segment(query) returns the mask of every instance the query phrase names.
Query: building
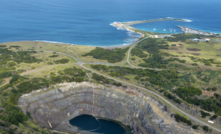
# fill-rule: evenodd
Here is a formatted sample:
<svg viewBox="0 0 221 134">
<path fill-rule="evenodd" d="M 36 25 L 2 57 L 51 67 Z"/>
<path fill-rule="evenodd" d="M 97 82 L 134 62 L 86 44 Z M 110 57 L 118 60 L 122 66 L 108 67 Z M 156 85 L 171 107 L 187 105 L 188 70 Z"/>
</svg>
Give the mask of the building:
<svg viewBox="0 0 221 134">
<path fill-rule="evenodd" d="M 200 39 L 194 38 L 196 39 L 191 39 L 194 41 L 200 41 Z"/>
<path fill-rule="evenodd" d="M 209 42 L 211 40 L 208 38 L 204 39 L 200 39 L 194 38 L 196 39 L 191 39 L 192 41 L 205 42 Z"/>
<path fill-rule="evenodd" d="M 204 40 L 208 42 L 209 41 L 211 40 L 207 38 L 205 39 Z"/>
<path fill-rule="evenodd" d="M 209 123 L 214 124 L 214 122 L 210 120 L 208 120 Z"/>
</svg>

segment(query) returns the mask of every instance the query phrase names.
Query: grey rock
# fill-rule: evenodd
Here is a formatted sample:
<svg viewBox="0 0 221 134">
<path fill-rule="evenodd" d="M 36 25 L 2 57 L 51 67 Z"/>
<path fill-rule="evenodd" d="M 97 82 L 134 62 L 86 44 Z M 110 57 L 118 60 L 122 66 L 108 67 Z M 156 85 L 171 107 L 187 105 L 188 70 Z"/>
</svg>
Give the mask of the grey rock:
<svg viewBox="0 0 221 134">
<path fill-rule="evenodd" d="M 150 100 L 156 104 L 160 108 L 169 114 L 170 114 L 170 110 L 167 108 L 165 111 L 165 106 L 161 102 L 150 96 L 146 96 L 141 92 L 130 89 L 124 89 L 131 93 L 137 93 L 135 94 L 129 94 L 126 92 L 121 91 L 104 87 L 104 86 L 86 82 L 82 83 L 65 83 L 57 86 L 57 88 L 53 90 L 48 89 L 44 89 L 33 92 L 32 93 L 23 95 L 19 100 L 19 106 L 25 114 L 26 111 L 30 112 L 33 119 L 37 122 L 43 127 L 44 126 L 48 128 L 69 133 L 78 132 L 90 134 L 95 134 L 91 132 L 81 131 L 74 127 L 69 124 L 69 120 L 76 117 L 80 115 L 86 114 L 91 115 L 102 118 L 106 118 L 120 122 L 125 125 L 129 125 L 132 130 L 132 133 L 137 134 L 177 134 L 178 131 L 181 134 L 192 134 L 191 132 L 180 128 L 170 124 L 165 123 L 163 118 L 155 113 L 152 108 L 150 104 L 146 100 Z"/>
</svg>

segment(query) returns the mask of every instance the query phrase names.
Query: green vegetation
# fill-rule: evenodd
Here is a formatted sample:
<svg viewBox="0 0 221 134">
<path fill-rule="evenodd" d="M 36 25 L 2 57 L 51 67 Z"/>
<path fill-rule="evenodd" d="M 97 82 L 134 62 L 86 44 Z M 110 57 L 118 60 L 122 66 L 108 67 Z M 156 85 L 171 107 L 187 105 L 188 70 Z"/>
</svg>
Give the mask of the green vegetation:
<svg viewBox="0 0 221 134">
<path fill-rule="evenodd" d="M 202 118 L 206 118 L 206 116 L 211 116 L 211 114 L 203 111 L 201 109 Z"/>
<path fill-rule="evenodd" d="M 175 82 L 178 77 L 178 72 L 174 70 L 169 70 L 157 71 L 145 69 L 138 69 L 122 67 L 111 66 L 99 65 L 91 65 L 92 68 L 98 70 L 98 71 L 102 70 L 106 72 L 110 71 L 110 75 L 115 77 L 123 77 L 126 75 L 131 74 L 136 75 L 135 79 L 138 80 L 142 80 L 142 79 L 146 81 L 148 80 L 151 84 L 157 85 L 161 85 L 163 87 L 167 87 L 172 83 L 170 82 Z"/>
<path fill-rule="evenodd" d="M 149 54 L 149 58 L 147 59 L 142 59 L 146 62 L 144 63 L 139 64 L 139 66 L 147 67 L 158 68 L 165 68 L 168 63 L 168 61 L 164 60 L 162 56 L 162 55 L 159 50 L 162 49 L 168 49 L 168 45 L 169 46 L 165 41 L 160 39 L 155 39 L 149 38 L 139 43 L 138 44 L 136 48 L 135 47 L 135 51 L 137 48 L 137 50 L 141 49 L 148 52 Z"/>
<path fill-rule="evenodd" d="M 18 127 L 19 123 L 25 123 L 23 122 L 28 120 L 28 117 L 25 115 L 23 113 L 20 109 L 11 103 L 6 101 L 2 101 L 2 105 L 0 105 L 6 109 L 4 111 L 0 111 L 0 119 L 4 121 L 8 121 L 7 122 L 6 124 L 2 124 L 2 125 L 9 126 L 11 124 L 17 125 Z"/>
<path fill-rule="evenodd" d="M 147 57 L 148 55 L 143 52 L 140 48 L 135 48 L 131 50 L 132 57 L 134 55 L 135 55 L 141 58 Z"/>
<path fill-rule="evenodd" d="M 198 66 L 198 64 L 196 63 L 191 64 L 194 66 Z"/>
<path fill-rule="evenodd" d="M 7 48 L 0 48 L 0 63 L 1 67 L 0 74 L 0 79 L 2 78 L 6 78 L 12 76 L 12 74 L 10 74 L 13 70 L 14 72 L 16 68 L 14 67 L 18 64 L 23 63 L 38 63 L 42 61 L 41 59 L 38 59 L 31 55 L 37 53 L 34 51 L 19 51 L 15 52 L 11 50 L 10 50 Z"/>
<path fill-rule="evenodd" d="M 69 62 L 69 59 L 62 58 L 62 59 L 54 61 L 56 64 L 64 64 Z"/>
<path fill-rule="evenodd" d="M 187 119 L 184 117 L 178 114 L 174 114 L 176 115 L 174 116 L 176 121 L 178 122 L 182 122 L 187 124 L 187 125 L 191 126 L 192 124 L 191 120 Z"/>
<path fill-rule="evenodd" d="M 52 58 L 59 57 L 59 55 L 53 54 L 53 55 L 48 56 Z"/>
<path fill-rule="evenodd" d="M 9 133 L 22 133 L 21 130 L 25 133 L 40 133 L 44 134 L 48 133 L 45 128 L 40 128 L 31 123 L 31 118 L 30 114 L 25 115 L 18 106 L 18 100 L 20 96 L 26 93 L 43 88 L 47 88 L 55 84 L 63 82 L 81 82 L 87 80 L 87 76 L 83 70 L 75 67 L 73 68 L 66 68 L 56 73 L 49 75 L 49 77 L 39 78 L 35 77 L 31 78 L 26 76 L 21 76 L 18 74 L 25 71 L 21 69 L 15 69 L 23 64 L 30 65 L 37 65 L 40 67 L 44 65 L 42 60 L 35 57 L 42 57 L 34 51 L 29 49 L 31 51 L 21 51 L 22 46 L 13 45 L 7 48 L 6 46 L 0 45 L 0 60 L 0 67 L 1 65 L 0 74 L 0 84 L 5 84 L 2 82 L 10 82 L 0 87 L 0 133 L 8 134 Z M 55 59 L 54 62 L 56 63 L 60 63 L 64 64 L 69 62 L 69 59 L 63 58 L 59 60 Z M 59 57 L 55 54 L 47 57 L 54 58 Z M 32 124 L 36 127 L 30 126 L 28 126 Z M 36 67 L 32 67 L 33 70 Z M 50 62 L 53 64 L 53 62 L 49 61 Z"/>
<path fill-rule="evenodd" d="M 26 93 L 30 93 L 32 91 L 37 90 L 43 88 L 47 88 L 52 85 L 59 83 L 66 82 L 79 82 L 86 81 L 87 79 L 86 73 L 81 69 L 75 67 L 71 68 L 67 68 L 63 70 L 58 71 L 57 74 L 53 73 L 52 72 L 49 79 L 43 78 L 33 78 L 31 79 L 17 75 L 13 75 L 12 79 L 10 80 L 10 84 L 8 84 L 1 88 L 0 91 L 3 91 L 2 94 L 4 97 L 1 98 L 1 103 L 0 108 L 4 106 L 4 110 L 0 110 L 0 120 L 6 122 L 2 125 L 9 126 L 11 125 L 9 124 L 13 124 L 18 126 L 20 122 L 21 123 L 24 124 L 30 117 L 31 116 L 27 114 L 27 116 L 23 114 L 23 112 L 17 107 L 18 101 L 18 100 L 22 94 Z"/>
<path fill-rule="evenodd" d="M 90 52 L 83 55 L 84 56 L 93 56 L 93 58 L 98 59 L 106 60 L 111 63 L 119 62 L 123 60 L 125 56 L 126 51 L 127 53 L 128 48 L 123 49 L 119 48 L 118 48 L 111 50 L 97 47 L 95 49 L 90 51 Z"/>
<path fill-rule="evenodd" d="M 180 97 L 184 99 L 188 97 L 191 97 L 195 95 L 201 95 L 202 94 L 202 90 L 194 87 L 187 87 L 183 88 L 180 88 L 176 90 L 175 91 L 176 94 Z"/>
<path fill-rule="evenodd" d="M 122 84 L 114 81 L 106 78 L 100 75 L 93 73 L 93 74 L 92 78 L 97 81 L 104 84 L 112 84 L 119 87 L 120 86 L 122 86 Z"/>
<path fill-rule="evenodd" d="M 19 75 L 13 75 L 12 79 L 10 80 L 10 84 L 13 84 L 15 82 L 20 81 L 24 78 Z"/>
<path fill-rule="evenodd" d="M 6 45 L 0 45 L 1 48 L 6 47 Z"/>
<path fill-rule="evenodd" d="M 168 98 L 176 102 L 177 103 L 181 103 L 182 101 L 183 100 L 189 103 L 194 105 L 199 106 L 203 109 L 211 112 L 214 111 L 217 115 L 221 115 L 221 99 L 219 94 L 214 94 L 214 98 L 212 98 L 206 97 L 202 99 L 201 94 L 202 96 L 202 89 L 200 89 L 193 86 L 197 83 L 197 81 L 194 77 L 198 77 L 199 79 L 198 80 L 203 80 L 206 82 L 210 83 L 210 80 L 215 79 L 219 81 L 221 81 L 221 76 L 219 72 L 210 70 L 195 72 L 193 74 L 187 73 L 180 73 L 175 70 L 166 70 L 158 71 L 146 69 L 139 69 L 123 67 L 112 66 L 98 65 L 91 65 L 92 68 L 98 71 L 101 71 L 107 73 L 111 76 L 116 77 L 127 80 L 127 75 L 134 75 L 134 79 L 133 80 L 146 86 L 154 85 L 157 89 L 158 88 L 166 90 L 170 90 L 174 87 L 179 87 L 175 90 L 171 90 L 173 91 L 171 93 L 167 92 L 164 92 L 164 95 Z M 211 89 L 217 90 L 217 88 L 215 87 L 211 87 Z M 201 77 L 203 76 L 207 75 L 206 76 L 210 75 L 210 77 Z M 181 98 L 181 99 L 177 98 L 176 95 Z M 191 84 L 192 82 L 192 86 L 190 86 Z"/>
<path fill-rule="evenodd" d="M 203 130 L 207 132 L 209 131 L 209 130 L 208 126 L 203 126 Z"/>
<path fill-rule="evenodd" d="M 135 75 L 135 80 L 138 81 L 144 82 L 147 85 L 151 84 L 160 86 L 161 87 L 165 89 L 170 89 L 175 85 L 183 85 L 184 87 L 185 83 L 186 82 L 195 80 L 191 77 L 191 76 L 187 74 L 183 76 L 178 72 L 175 70 L 166 70 L 158 71 L 146 69 L 139 69 L 123 67 L 112 66 L 98 65 L 91 65 L 92 68 L 97 70 L 109 73 L 110 76 L 122 78 L 126 79 L 126 76 L 129 75 Z"/>
<path fill-rule="evenodd" d="M 207 59 L 201 58 L 197 58 L 193 56 L 190 56 L 191 60 L 195 62 L 205 63 L 203 64 L 206 66 L 211 66 L 211 64 L 217 64 L 217 65 L 221 64 L 221 62 L 215 62 L 214 59 Z M 195 64 L 197 63 L 194 63 L 191 65 Z"/>
<path fill-rule="evenodd" d="M 198 125 L 193 125 L 192 128 L 194 129 L 196 129 L 200 126 Z"/>
<path fill-rule="evenodd" d="M 221 115 L 221 71 L 217 69 L 221 65 L 219 53 L 221 49 L 217 43 L 211 42 L 204 43 L 198 42 L 192 42 L 187 39 L 200 38 L 204 36 L 184 34 L 179 34 L 163 39 L 157 39 L 149 38 L 137 44 L 137 46 L 131 50 L 131 55 L 130 59 L 137 65 L 150 68 L 155 68 L 156 70 L 121 67 L 117 66 L 91 65 L 91 68 L 114 77 L 154 90 L 178 104 L 187 103 L 194 105 L 202 109 L 201 112 L 203 118 L 214 120 Z M 30 113 L 24 114 L 17 106 L 19 97 L 23 94 L 43 88 L 47 88 L 57 83 L 70 82 L 80 82 L 89 80 L 86 73 L 79 68 L 64 65 L 58 69 L 56 64 L 63 64 L 68 63 L 72 60 L 56 53 L 50 54 L 43 52 L 38 52 L 34 51 L 39 49 L 56 51 L 75 56 L 72 52 L 67 52 L 67 45 L 53 45 L 54 47 L 40 43 L 36 43 L 33 48 L 29 43 L 19 45 L 15 44 L 8 45 L 0 45 L 0 84 L 4 84 L 0 89 L 0 133 L 3 133 L 2 127 L 7 128 L 7 132 L 12 133 L 16 131 L 12 126 L 20 127 L 21 125 L 32 133 L 48 133 L 45 129 L 40 129 L 38 126 L 32 127 L 28 124 L 32 123 Z M 125 57 L 126 52 L 128 52 L 128 48 L 107 49 L 81 46 L 74 45 L 68 48 L 78 55 L 81 61 L 92 62 L 107 62 L 114 63 L 122 61 Z M 98 83 L 114 85 L 119 87 L 124 86 L 120 83 L 97 74 L 93 73 L 91 78 Z M 177 122 L 182 122 L 190 126 L 194 129 L 198 129 L 199 125 L 195 124 L 185 117 L 175 113 L 174 117 Z M 26 76 L 20 73 L 34 69 L 38 69 L 44 65 L 54 65 Z M 203 130 L 207 132 L 211 130 L 206 126 L 202 126 Z M 28 68 L 22 68 L 24 64 L 32 66 Z M 208 53 L 204 54 L 204 49 L 208 49 Z M 5 85 L 6 81 L 9 83 Z M 163 68 L 162 70 L 157 68 Z"/>
<path fill-rule="evenodd" d="M 62 71 L 59 71 L 58 74 L 60 75 L 56 75 L 53 73 L 51 73 L 50 78 L 50 83 L 54 84 L 58 83 L 67 82 L 82 82 L 86 80 L 87 80 L 86 73 L 81 69 L 75 67 L 73 68 L 67 68 Z"/>
<path fill-rule="evenodd" d="M 198 97 L 196 97 L 202 94 L 202 93 L 201 89 L 196 88 L 192 87 L 187 87 L 185 88 L 180 88 L 174 91 L 178 96 L 187 102 L 191 104 L 193 104 L 199 106 L 203 109 L 211 112 L 214 111 L 217 115 L 221 115 L 221 100 L 220 98 L 214 99 L 216 98 L 201 99 Z M 202 111 L 201 112 L 203 118 L 207 116 L 209 116 L 211 115 L 206 113 Z M 216 96 L 219 94 L 214 94 L 214 96 Z"/>
<path fill-rule="evenodd" d="M 170 93 L 166 92 L 164 92 L 164 96 L 174 101 L 179 104 L 182 102 L 180 99 L 176 99 L 178 98 Z"/>
<path fill-rule="evenodd" d="M 217 118 L 218 116 L 217 115 L 213 115 L 210 119 L 211 120 L 213 120 Z"/>
<path fill-rule="evenodd" d="M 0 73 L 0 79 L 5 78 L 12 76 L 12 73 L 10 72 L 2 72 L 4 73 Z"/>
<path fill-rule="evenodd" d="M 135 55 L 141 58 L 143 58 L 144 63 L 140 63 L 139 66 L 145 67 L 158 68 L 171 68 L 171 65 L 169 63 L 177 61 L 177 62 L 182 63 L 186 63 L 186 60 L 181 59 L 177 58 L 174 58 L 177 56 L 173 55 L 169 54 L 170 53 L 161 52 L 161 50 L 165 50 L 169 49 L 169 47 L 168 42 L 167 42 L 163 39 L 157 39 L 149 38 L 139 43 L 138 44 L 135 48 L 131 50 L 132 55 Z M 149 53 L 149 57 L 147 58 L 146 59 L 147 55 L 141 50 L 143 50 Z M 181 65 L 173 63 L 174 66 L 172 68 L 173 68 L 176 66 L 181 66 Z M 170 58 L 165 58 L 165 57 L 169 57 Z"/>
<path fill-rule="evenodd" d="M 188 39 L 192 39 L 196 38 L 200 39 L 205 36 L 198 34 L 188 34 L 182 33 L 180 34 L 175 34 L 171 37 L 165 37 L 165 39 L 169 41 L 174 42 L 182 41 L 183 42 L 187 40 Z"/>
</svg>

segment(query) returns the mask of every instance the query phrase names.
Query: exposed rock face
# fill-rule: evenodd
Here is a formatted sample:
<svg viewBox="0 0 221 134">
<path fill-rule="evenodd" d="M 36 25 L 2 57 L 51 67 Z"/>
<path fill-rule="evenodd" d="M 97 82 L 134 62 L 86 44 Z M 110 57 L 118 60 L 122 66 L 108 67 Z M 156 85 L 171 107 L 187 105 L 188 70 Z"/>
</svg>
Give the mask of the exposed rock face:
<svg viewBox="0 0 221 134">
<path fill-rule="evenodd" d="M 78 129 L 70 126 L 69 121 L 70 120 L 80 115 L 87 114 L 118 121 L 125 125 L 127 125 L 131 127 L 133 133 L 138 134 L 147 134 L 170 133 L 182 133 L 191 134 L 191 132 L 181 129 L 180 129 L 173 125 L 165 123 L 163 118 L 159 116 L 153 111 L 151 106 L 146 100 L 151 99 L 148 97 L 141 97 L 138 95 L 132 93 L 128 93 L 117 90 L 107 88 L 101 85 L 96 85 L 92 83 L 84 82 L 82 83 L 69 83 L 61 85 L 61 87 L 53 90 L 39 90 L 22 96 L 19 100 L 19 105 L 26 114 L 26 111 L 30 112 L 33 119 L 40 124 L 45 127 L 61 131 L 70 132 L 80 132 Z M 80 133 L 92 133 L 90 132 L 82 132 Z"/>
</svg>

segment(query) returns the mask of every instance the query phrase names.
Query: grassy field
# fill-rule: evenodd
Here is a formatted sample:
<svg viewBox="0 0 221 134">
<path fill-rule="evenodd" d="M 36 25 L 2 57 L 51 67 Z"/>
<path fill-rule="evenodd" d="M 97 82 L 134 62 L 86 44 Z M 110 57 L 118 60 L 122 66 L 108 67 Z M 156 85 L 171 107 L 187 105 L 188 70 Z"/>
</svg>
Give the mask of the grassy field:
<svg viewBox="0 0 221 134">
<path fill-rule="evenodd" d="M 64 70 L 65 68 L 76 67 L 80 67 L 74 63 L 78 63 L 72 58 L 58 53 L 48 52 L 42 52 L 38 51 L 38 52 L 31 55 L 38 59 L 42 59 L 44 61 L 37 63 L 32 63 L 30 64 L 26 63 L 22 63 L 15 65 L 17 71 L 22 69 L 26 71 L 21 74 L 27 74 L 29 78 L 41 77 L 44 78 L 49 78 L 51 73 L 57 74 L 58 70 Z M 191 42 L 193 43 L 187 42 L 183 43 L 179 42 L 170 42 L 169 44 L 170 46 L 168 50 L 160 50 L 174 55 L 177 55 L 179 59 L 186 60 L 187 62 L 183 64 L 176 61 L 172 62 L 179 64 L 186 65 L 186 67 L 194 67 L 190 64 L 194 63 L 189 56 L 193 56 L 199 58 L 209 59 L 213 59 L 216 61 L 221 61 L 221 56 L 218 55 L 221 53 L 221 43 L 213 43 L 215 42 L 205 43 L 201 42 L 197 43 Z M 93 62 L 108 62 L 105 60 L 101 60 L 95 59 L 91 56 L 85 56 L 87 57 L 81 56 L 89 52 L 96 48 L 91 46 L 72 45 L 55 43 L 39 42 L 12 42 L 10 43 L 2 43 L 7 45 L 8 48 L 11 47 L 11 49 L 16 51 L 21 50 L 31 50 L 29 49 L 38 50 L 47 50 L 65 53 L 77 57 L 76 53 L 81 61 L 90 63 Z M 196 80 L 195 84 L 190 82 L 190 85 L 199 88 L 205 87 L 206 88 L 214 86 L 219 86 L 219 84 L 216 80 L 216 78 L 211 80 L 207 83 L 201 80 L 196 74 L 193 73 L 191 74 Z M 130 74 L 125 76 L 126 79 L 122 79 L 118 77 L 113 77 L 116 79 L 139 86 L 144 87 L 140 82 L 139 84 L 135 78 L 137 76 Z M 137 67 L 140 63 L 144 63 L 143 58 L 139 58 L 138 56 L 134 56 L 130 55 L 130 62 Z M 213 96 L 214 93 L 220 93 L 221 90 L 214 91 L 208 91 L 204 90 L 202 95 L 209 96 Z M 200 67 L 204 67 L 210 69 L 219 69 L 214 64 L 211 66 L 205 66 L 204 63 L 196 62 Z M 69 60 L 69 62 L 65 64 L 55 64 L 54 61 L 58 60 L 64 58 Z M 154 88 L 160 89 L 160 87 L 156 85 L 156 86 L 147 85 L 147 88 L 155 91 L 162 95 L 164 95 L 156 90 Z M 159 112 L 162 116 L 163 115 L 157 107 L 154 107 L 154 104 L 151 104 L 154 110 Z M 123 61 L 116 63 L 116 65 L 124 63 L 126 60 L 127 56 L 125 56 Z M 109 75 L 109 72 L 102 72 L 102 74 Z M 59 56 L 55 57 L 49 57 L 54 54 Z M 85 66 L 93 70 L 88 64 Z M 52 62 L 53 64 L 49 66 L 48 62 Z M 35 125 L 29 124 L 31 127 L 35 127 Z M 11 46 L 21 46 L 18 48 Z M 149 92 L 145 91 L 145 93 L 150 94 Z M 147 51 L 143 53 L 148 54 Z M 129 65 L 126 62 L 125 65 Z M 136 60 L 131 60 L 133 58 Z M 24 126 L 20 126 L 21 128 Z M 128 51 L 126 54 L 127 55 Z"/>
<path fill-rule="evenodd" d="M 145 63 L 143 60 L 143 58 L 141 58 L 135 55 L 130 54 L 130 60 L 129 58 L 130 63 L 136 66 L 137 66 L 141 63 Z M 148 54 L 149 56 L 149 53 L 145 51 L 144 52 L 143 50 L 144 54 Z M 132 60 L 133 57 L 135 60 Z M 150 56 L 145 57 L 147 58 Z"/>
<path fill-rule="evenodd" d="M 67 48 L 77 54 L 80 60 L 84 62 L 94 63 L 95 62 L 99 62 L 108 63 L 108 61 L 106 60 L 102 60 L 93 58 L 93 56 L 82 56 L 85 54 L 91 51 L 92 50 L 93 50 L 97 47 L 90 46 L 74 45 L 70 46 Z M 113 63 L 119 65 L 125 62 L 127 58 L 127 56 L 125 56 L 123 60 L 119 62 Z M 106 49 L 112 49 L 112 47 L 109 48 L 108 46 Z M 127 53 L 124 55 L 127 55 L 128 51 Z"/>
<path fill-rule="evenodd" d="M 201 58 L 210 59 L 214 59 L 218 61 L 221 61 L 221 42 L 193 42 L 188 41 L 184 42 L 169 42 L 170 48 L 167 52 L 171 53 L 172 54 L 180 55 L 193 56 Z M 176 46 L 171 46 L 172 44 L 176 44 Z M 192 50 L 190 49 L 194 49 L 195 48 L 199 50 Z M 182 45 L 179 45 L 180 44 Z"/>
<path fill-rule="evenodd" d="M 77 54 L 80 60 L 84 62 L 92 62 L 90 63 L 95 62 L 103 62 L 107 63 L 107 60 L 102 60 L 96 59 L 91 56 L 81 56 L 91 51 L 92 50 L 93 50 L 97 47 L 89 46 L 77 45 L 73 45 L 68 48 L 68 49 L 72 51 Z"/>
<path fill-rule="evenodd" d="M 14 51 L 21 50 L 28 50 L 32 49 L 37 50 L 47 50 L 59 52 L 65 53 L 70 55 L 75 56 L 75 55 L 67 50 L 67 47 L 71 45 L 68 44 L 54 43 L 45 42 L 35 41 L 23 41 L 19 42 L 14 42 L 2 43 L 2 45 L 7 45 L 8 48 L 12 46 L 19 46 L 21 47 L 17 49 L 15 48 L 10 49 L 12 50 L 16 50 Z"/>
<path fill-rule="evenodd" d="M 72 58 L 61 54 L 55 54 L 60 56 L 54 58 L 48 57 L 54 54 L 50 52 L 36 52 L 38 53 L 31 55 L 37 58 L 38 59 L 42 59 L 43 61 L 39 63 L 30 63 L 32 64 L 26 63 L 21 63 L 16 66 L 16 70 L 22 70 L 20 69 L 26 70 L 30 70 L 46 66 L 48 66 L 48 63 L 51 62 L 54 64 L 52 65 L 59 65 L 53 62 L 54 61 L 64 58 L 64 59 L 68 59 L 69 61 L 69 62 L 65 64 L 77 63 L 75 62 L 77 61 Z"/>
<path fill-rule="evenodd" d="M 7 48 L 11 47 L 11 50 L 17 51 L 20 50 L 28 50 L 32 49 L 37 50 L 47 50 L 59 52 L 65 53 L 69 55 L 73 56 L 77 58 L 78 57 L 74 54 L 77 54 L 80 60 L 84 62 L 91 62 L 89 63 L 96 62 L 101 62 L 108 63 L 107 60 L 102 60 L 96 59 L 91 56 L 81 56 L 87 53 L 96 48 L 96 47 L 91 46 L 75 45 L 66 44 L 56 43 L 45 42 L 35 41 L 23 41 L 21 42 L 12 42 L 4 43 L 0 44 L 1 45 L 7 45 Z M 120 64 L 127 59 L 126 58 L 125 56 L 125 60 L 124 60 L 121 62 L 116 63 L 116 64 Z M 16 49 L 16 48 L 10 46 L 20 46 L 20 47 Z M 72 51 L 73 52 L 68 51 L 68 49 Z M 111 48 L 106 48 L 109 49 Z"/>
<path fill-rule="evenodd" d="M 169 42 L 170 47 L 169 48 L 168 50 L 161 50 L 162 52 L 166 52 L 171 54 L 173 55 L 177 55 L 179 59 L 185 60 L 188 61 L 184 64 L 189 65 L 196 63 L 202 68 L 209 69 L 221 69 L 220 67 L 216 67 L 215 63 L 214 65 L 213 63 L 212 66 L 205 66 L 204 63 L 196 62 L 195 62 L 192 60 L 191 60 L 190 56 L 192 56 L 198 59 L 214 59 L 214 61 L 219 62 L 221 62 L 221 42 L 195 42 L 188 41 L 184 42 Z M 176 45 L 177 46 L 172 46 L 172 45 Z"/>
<path fill-rule="evenodd" d="M 70 64 L 64 64 L 62 65 L 55 65 L 47 66 L 47 67 L 37 71 L 29 74 L 29 77 L 33 78 L 36 77 L 45 77 L 45 78 L 49 77 L 50 73 L 52 73 L 52 72 L 56 74 L 58 74 L 56 73 L 60 70 L 64 70 L 65 68 L 78 67 L 79 67 L 78 65 Z"/>
</svg>

